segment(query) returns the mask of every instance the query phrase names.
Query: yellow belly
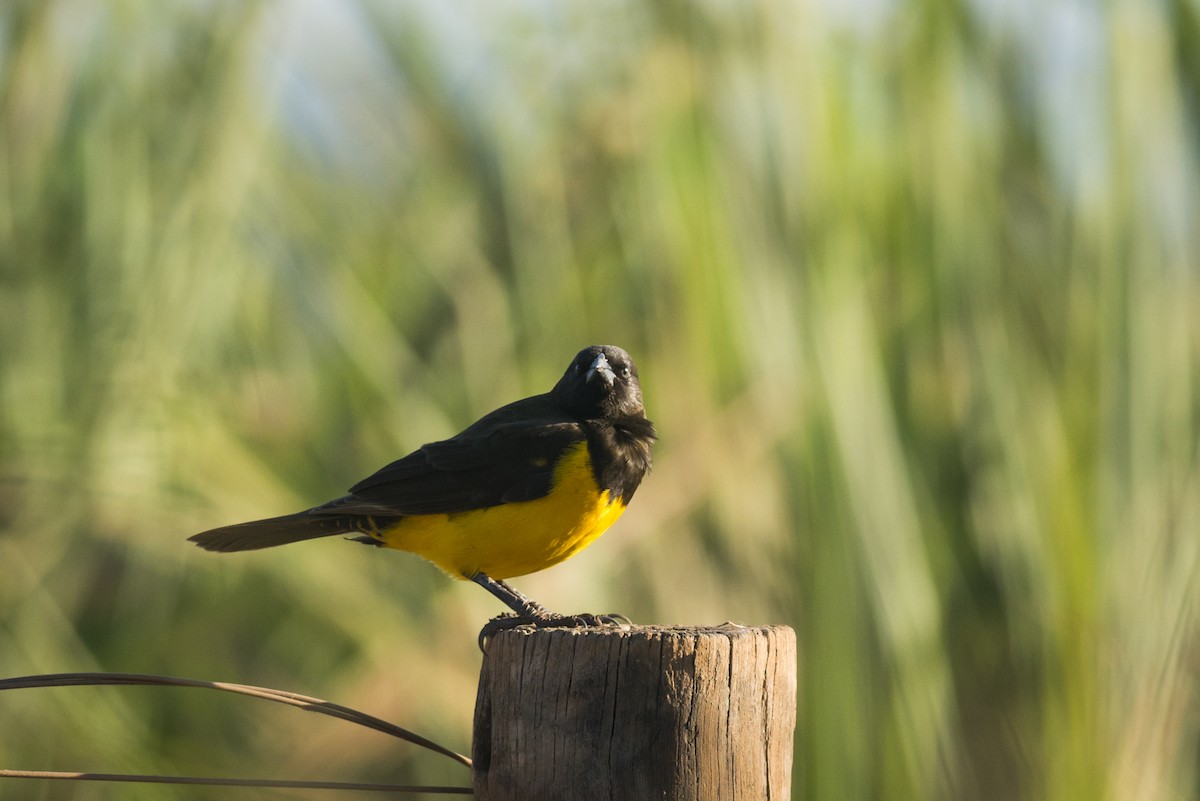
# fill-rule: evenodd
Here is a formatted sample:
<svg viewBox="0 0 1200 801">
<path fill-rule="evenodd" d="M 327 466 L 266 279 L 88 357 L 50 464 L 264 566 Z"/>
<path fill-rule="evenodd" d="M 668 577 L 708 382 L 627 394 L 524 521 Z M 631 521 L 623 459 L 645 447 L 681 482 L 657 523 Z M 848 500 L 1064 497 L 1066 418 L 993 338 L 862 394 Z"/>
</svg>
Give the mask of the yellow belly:
<svg viewBox="0 0 1200 801">
<path fill-rule="evenodd" d="M 434 563 L 455 578 L 469 578 L 480 571 L 494 578 L 501 579 L 532 573 L 552 566 L 570 557 L 588 545 L 618 519 L 626 507 L 620 499 L 613 501 L 608 490 L 600 491 L 595 481 L 585 443 L 580 443 L 569 451 L 556 465 L 551 493 L 537 500 L 506 504 L 462 513 L 412 516 L 381 532 L 379 537 L 385 546 L 417 554 Z"/>
</svg>

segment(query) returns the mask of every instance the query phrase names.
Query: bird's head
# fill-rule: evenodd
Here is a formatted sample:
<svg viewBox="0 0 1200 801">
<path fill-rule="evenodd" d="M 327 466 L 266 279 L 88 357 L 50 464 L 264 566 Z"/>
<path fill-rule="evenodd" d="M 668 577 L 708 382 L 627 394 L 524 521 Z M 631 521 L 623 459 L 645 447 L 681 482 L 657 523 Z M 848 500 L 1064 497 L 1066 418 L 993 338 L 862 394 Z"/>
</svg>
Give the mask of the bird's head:
<svg viewBox="0 0 1200 801">
<path fill-rule="evenodd" d="M 613 420 L 628 417 L 644 417 L 645 413 L 637 369 L 628 353 L 619 347 L 608 345 L 598 345 L 586 348 L 578 353 L 551 393 L 566 408 L 582 419 L 593 419 L 597 418 Z"/>
</svg>

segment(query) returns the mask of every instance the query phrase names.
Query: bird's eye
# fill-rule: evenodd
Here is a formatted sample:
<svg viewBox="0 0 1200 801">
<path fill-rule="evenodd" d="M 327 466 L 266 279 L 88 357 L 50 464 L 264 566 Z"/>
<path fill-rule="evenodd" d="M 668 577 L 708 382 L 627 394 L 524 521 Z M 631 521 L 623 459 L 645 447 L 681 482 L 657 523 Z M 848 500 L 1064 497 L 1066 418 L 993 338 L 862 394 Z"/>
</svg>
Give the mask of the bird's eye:
<svg viewBox="0 0 1200 801">
<path fill-rule="evenodd" d="M 627 365 L 621 368 L 621 373 L 622 377 L 628 378 L 631 374 L 631 368 Z"/>
</svg>

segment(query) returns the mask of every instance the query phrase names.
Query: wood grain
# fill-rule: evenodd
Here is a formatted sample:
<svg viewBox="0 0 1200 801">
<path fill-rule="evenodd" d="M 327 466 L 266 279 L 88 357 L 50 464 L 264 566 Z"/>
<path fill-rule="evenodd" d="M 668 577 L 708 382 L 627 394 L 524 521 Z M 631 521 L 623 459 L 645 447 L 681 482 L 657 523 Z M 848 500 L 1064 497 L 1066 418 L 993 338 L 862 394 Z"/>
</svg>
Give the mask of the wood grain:
<svg viewBox="0 0 1200 801">
<path fill-rule="evenodd" d="M 484 657 L 477 699 L 473 748 L 475 797 L 483 801 L 662 799 L 666 801 L 756 801 L 789 799 L 796 706 L 796 644 L 794 631 L 783 626 L 749 627 L 727 624 L 707 628 L 638 626 L 553 630 L 514 629 L 497 634 Z"/>
</svg>

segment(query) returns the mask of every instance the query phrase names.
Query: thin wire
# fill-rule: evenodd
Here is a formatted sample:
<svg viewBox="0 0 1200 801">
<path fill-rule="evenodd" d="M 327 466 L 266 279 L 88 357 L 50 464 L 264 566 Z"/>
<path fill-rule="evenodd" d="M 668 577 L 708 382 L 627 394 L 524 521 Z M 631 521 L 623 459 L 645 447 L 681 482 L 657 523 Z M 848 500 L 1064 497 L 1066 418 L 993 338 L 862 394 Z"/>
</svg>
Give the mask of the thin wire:
<svg viewBox="0 0 1200 801">
<path fill-rule="evenodd" d="M 50 674 L 0 679 L 0 690 L 69 686 L 134 685 L 191 687 L 216 690 L 265 699 L 341 719 L 388 734 L 445 756 L 467 767 L 473 765 L 469 758 L 404 728 L 351 708 L 320 699 L 282 690 L 247 685 L 144 674 L 105 673 L 99 672 Z"/>
<path fill-rule="evenodd" d="M 402 785 L 375 783 L 221 778 L 166 776 L 131 774 L 121 774 L 10 770 L 0 769 L 0 778 L 9 778 L 167 784 L 294 789 L 311 789 L 413 793 L 471 795 L 473 790 L 467 787 Z"/>
</svg>

